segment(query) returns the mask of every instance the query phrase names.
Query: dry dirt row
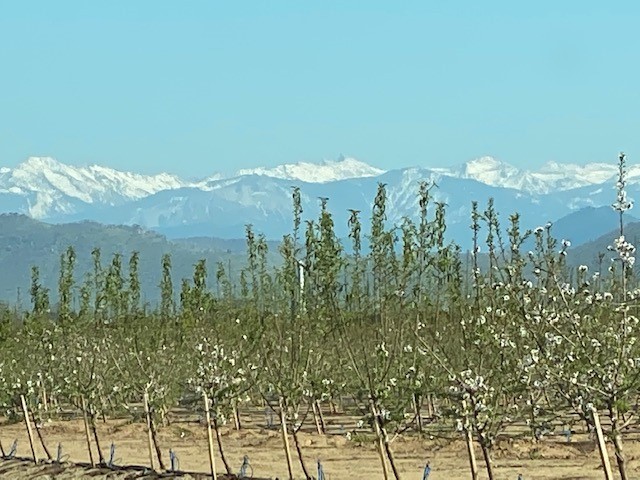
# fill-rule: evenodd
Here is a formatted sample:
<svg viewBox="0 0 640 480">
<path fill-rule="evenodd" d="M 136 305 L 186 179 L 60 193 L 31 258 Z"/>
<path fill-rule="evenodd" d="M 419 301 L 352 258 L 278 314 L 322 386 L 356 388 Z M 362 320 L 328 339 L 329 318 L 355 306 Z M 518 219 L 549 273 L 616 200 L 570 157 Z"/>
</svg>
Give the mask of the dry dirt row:
<svg viewBox="0 0 640 480">
<path fill-rule="evenodd" d="M 537 444 L 524 440 L 502 442 L 496 448 L 494 455 L 498 479 L 515 480 L 520 472 L 525 480 L 587 480 L 603 478 L 598 455 L 591 440 L 580 434 L 570 444 L 558 439 L 549 439 Z M 378 457 L 372 442 L 365 438 L 348 440 L 345 435 L 336 434 L 324 436 L 301 432 L 301 440 L 308 465 L 315 470 L 315 461 L 321 459 L 328 480 L 349 479 L 382 479 Z M 428 460 L 432 468 L 430 479 L 467 480 L 469 476 L 464 445 L 458 441 L 426 440 L 406 436 L 396 438 L 393 443 L 400 470 L 406 480 L 421 480 L 425 464 Z M 278 431 L 253 427 L 239 431 L 223 429 L 223 441 L 233 473 L 238 473 L 243 457 L 248 455 L 255 477 L 285 479 L 287 471 Z M 167 465 L 169 448 L 173 449 L 179 458 L 181 471 L 204 472 L 209 470 L 205 427 L 196 423 L 179 423 L 160 430 L 160 440 Z M 116 443 L 116 465 L 148 465 L 145 424 L 132 424 L 123 420 L 109 420 L 98 425 L 104 455 L 108 456 L 110 442 Z M 60 443 L 69 462 L 88 462 L 82 422 L 78 420 L 46 422 L 42 430 L 49 449 L 55 454 Z M 5 424 L 0 427 L 0 440 L 6 448 L 17 438 L 18 442 L 17 456 L 30 457 L 30 451 L 24 426 L 20 424 Z M 142 478 L 128 475 L 140 475 L 141 471 L 125 472 L 89 471 L 85 467 L 38 478 Z M 630 472 L 633 478 L 640 478 L 640 442 L 628 442 Z M 8 474 L 0 470 L 0 478 L 32 478 L 38 467 L 18 476 L 15 466 Z M 302 472 L 296 460 L 296 475 L 302 479 Z M 44 458 L 42 448 L 37 446 L 37 454 Z M 224 471 L 218 454 L 218 470 Z"/>
<path fill-rule="evenodd" d="M 0 460 L 0 478 L 20 480 L 32 479 L 53 480 L 74 480 L 86 478 L 120 480 L 154 480 L 176 478 L 187 480 L 200 480 L 211 477 L 209 475 L 194 473 L 181 473 L 177 474 L 153 472 L 143 467 L 134 467 L 108 468 L 92 467 L 88 464 L 76 464 L 68 462 L 61 463 L 41 462 L 36 464 L 30 459 L 18 458 L 20 459 Z M 221 480 L 231 480 L 237 478 L 230 476 L 217 476 Z"/>
</svg>

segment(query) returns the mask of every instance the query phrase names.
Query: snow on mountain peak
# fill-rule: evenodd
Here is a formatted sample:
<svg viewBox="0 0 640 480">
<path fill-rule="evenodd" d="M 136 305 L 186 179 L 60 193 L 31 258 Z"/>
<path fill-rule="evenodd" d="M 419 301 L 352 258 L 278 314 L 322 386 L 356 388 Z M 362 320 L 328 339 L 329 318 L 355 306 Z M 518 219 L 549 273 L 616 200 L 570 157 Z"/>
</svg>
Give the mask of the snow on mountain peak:
<svg viewBox="0 0 640 480">
<path fill-rule="evenodd" d="M 54 212 L 71 213 L 75 202 L 89 203 L 119 204 L 129 200 L 135 200 L 163 190 L 178 188 L 185 184 L 176 177 L 165 173 L 149 176 L 119 171 L 95 165 L 87 167 L 77 167 L 64 164 L 49 157 L 31 157 L 13 169 L 3 169 L 0 176 L 0 193 L 9 193 L 18 194 L 29 198 L 28 214 L 36 218 L 43 218 Z"/>
<path fill-rule="evenodd" d="M 584 165 L 568 164 L 563 164 L 553 161 L 548 162 L 537 170 L 529 170 L 521 169 L 490 156 L 485 156 L 474 159 L 454 168 L 438 168 L 433 170 L 450 177 L 472 179 L 490 186 L 515 189 L 534 194 L 545 194 L 555 191 L 562 191 L 585 186 L 599 184 L 607 181 L 615 175 L 617 168 L 615 164 L 593 163 Z M 634 181 L 637 174 L 640 182 L 640 167 L 636 168 L 632 167 L 629 171 L 629 181 Z"/>
<path fill-rule="evenodd" d="M 549 191 L 558 190 L 565 190 L 595 184 L 600 184 L 608 181 L 617 173 L 617 167 L 614 162 L 610 164 L 602 163 L 592 163 L 583 165 L 579 165 L 570 163 L 560 163 L 553 161 L 545 163 L 538 171 L 531 173 L 541 180 L 550 185 Z"/>
<path fill-rule="evenodd" d="M 459 166 L 450 169 L 444 168 L 437 169 L 436 171 L 444 175 L 457 178 L 472 179 L 487 185 L 533 192 L 544 193 L 546 189 L 543 183 L 527 172 L 505 162 L 490 156 L 484 156 L 469 161 Z"/>
<path fill-rule="evenodd" d="M 461 178 L 471 178 L 489 184 L 500 181 L 520 173 L 516 167 L 490 156 L 483 156 L 467 162 L 460 166 L 457 170 Z"/>
<path fill-rule="evenodd" d="M 20 164 L 19 167 L 24 170 L 54 169 L 58 169 L 65 166 L 63 164 L 50 157 L 30 157 Z"/>
<path fill-rule="evenodd" d="M 105 208 L 126 205 L 163 191 L 187 188 L 187 193 L 180 193 L 180 198 L 186 198 L 191 194 L 205 198 L 210 194 L 222 203 L 214 205 L 216 209 L 223 209 L 229 202 L 247 207 L 250 203 L 260 209 L 265 209 L 266 199 L 277 198 L 281 183 L 270 178 L 308 182 L 307 189 L 325 189 L 320 184 L 337 181 L 382 175 L 384 171 L 353 158 L 347 157 L 315 163 L 303 162 L 280 165 L 273 168 L 240 169 L 235 176 L 225 177 L 217 174 L 198 181 L 187 181 L 170 174 L 145 175 L 120 171 L 98 165 L 82 166 L 67 165 L 49 157 L 31 157 L 14 168 L 0 167 L 0 194 L 4 200 L 4 210 L 22 212 L 39 219 L 53 219 L 68 218 L 74 215 L 86 215 L 88 211 L 103 212 Z M 386 173 L 389 178 L 397 179 L 401 188 L 389 192 L 390 205 L 397 207 L 415 202 L 415 185 L 421 180 L 437 180 L 443 177 L 474 180 L 488 186 L 511 191 L 501 191 L 500 195 L 526 197 L 525 193 L 540 196 L 594 185 L 594 194 L 602 190 L 601 185 L 612 182 L 617 170 L 616 164 L 593 163 L 584 165 L 550 162 L 535 170 L 522 169 L 490 156 L 483 156 L 452 168 L 411 168 Z M 640 166 L 631 165 L 629 169 L 629 185 L 640 184 Z M 594 200 L 578 192 L 570 205 L 580 205 Z M 467 181 L 463 183 L 472 189 L 478 188 Z M 376 181 L 357 183 L 370 186 Z M 346 190 L 357 188 L 353 185 L 345 185 Z M 246 178 L 250 175 L 257 175 L 263 178 Z M 173 215 L 170 211 L 167 218 Z"/>
<path fill-rule="evenodd" d="M 290 180 L 298 180 L 310 183 L 324 183 L 353 178 L 372 177 L 384 173 L 384 170 L 371 166 L 354 158 L 346 157 L 341 157 L 336 161 L 326 160 L 320 163 L 300 162 L 293 164 L 285 164 L 270 168 L 243 169 L 238 171 L 236 175 L 240 176 L 245 175 L 259 175 Z"/>
</svg>

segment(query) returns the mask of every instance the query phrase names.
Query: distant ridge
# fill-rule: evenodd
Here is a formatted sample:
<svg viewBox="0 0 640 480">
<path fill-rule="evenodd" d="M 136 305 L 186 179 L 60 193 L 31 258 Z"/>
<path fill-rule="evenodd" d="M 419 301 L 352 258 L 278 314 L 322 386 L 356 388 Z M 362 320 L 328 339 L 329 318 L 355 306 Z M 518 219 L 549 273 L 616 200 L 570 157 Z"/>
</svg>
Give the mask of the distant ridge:
<svg viewBox="0 0 640 480">
<path fill-rule="evenodd" d="M 286 164 L 278 166 L 274 168 L 260 168 L 239 170 L 236 175 L 238 176 L 247 175 L 262 175 L 281 179 L 298 180 L 310 183 L 323 183 L 354 178 L 373 177 L 384 173 L 384 170 L 376 168 L 358 160 L 341 156 L 338 161 L 334 161 L 326 160 L 318 164 L 317 163 L 301 162 L 293 164 Z"/>
<path fill-rule="evenodd" d="M 511 213 L 519 212 L 523 227 L 531 228 L 579 211 L 586 207 L 604 207 L 613 203 L 616 163 L 580 165 L 548 163 L 535 171 L 523 170 L 490 156 L 481 157 L 452 168 L 429 168 L 413 167 L 384 171 L 354 158 L 341 156 L 338 160 L 317 163 L 301 162 L 269 168 L 244 169 L 229 177 L 214 172 L 202 180 L 188 181 L 167 173 L 147 175 L 118 171 L 101 166 L 73 167 L 47 157 L 33 157 L 14 168 L 0 168 L 0 213 L 16 212 L 53 223 L 90 220 L 106 224 L 139 225 L 174 238 L 199 236 L 229 238 L 243 238 L 246 223 L 251 224 L 269 239 L 276 240 L 291 230 L 291 187 L 300 187 L 304 221 L 316 218 L 318 211 L 318 197 L 328 197 L 338 234 L 345 237 L 347 230 L 347 209 L 352 208 L 362 211 L 363 228 L 367 226 L 378 183 L 385 183 L 388 195 L 387 218 L 391 224 L 399 224 L 405 216 L 415 218 L 417 211 L 417 193 L 420 182 L 436 183 L 438 187 L 431 190 L 434 200 L 447 205 L 447 238 L 464 246 L 468 243 L 471 201 L 477 201 L 482 208 L 490 197 L 505 223 Z M 631 198 L 640 197 L 640 167 L 630 165 L 628 191 Z"/>
<path fill-rule="evenodd" d="M 164 253 L 172 256 L 174 286 L 177 293 L 182 278 L 192 278 L 194 264 L 201 258 L 205 258 L 208 266 L 210 286 L 214 287 L 216 264 L 220 261 L 226 265 L 231 264 L 236 273 L 244 264 L 244 250 L 240 249 L 240 240 L 233 252 L 227 252 L 226 243 L 213 238 L 202 241 L 198 245 L 170 242 L 163 236 L 136 226 L 109 226 L 91 222 L 52 225 L 18 214 L 1 214 L 0 219 L 0 269 L 12 275 L 0 275 L 0 301 L 15 302 L 19 293 L 23 306 L 28 306 L 31 266 L 39 266 L 42 284 L 50 290 L 51 298 L 55 301 L 57 297 L 57 284 L 59 276 L 60 256 L 69 246 L 73 246 L 76 252 L 75 280 L 79 286 L 92 269 L 91 251 L 96 247 L 100 248 L 103 267 L 107 267 L 115 253 L 122 254 L 125 276 L 127 260 L 133 251 L 139 251 L 139 269 L 143 296 L 146 301 L 153 303 L 159 298 L 159 285 L 161 277 L 161 260 Z"/>
</svg>

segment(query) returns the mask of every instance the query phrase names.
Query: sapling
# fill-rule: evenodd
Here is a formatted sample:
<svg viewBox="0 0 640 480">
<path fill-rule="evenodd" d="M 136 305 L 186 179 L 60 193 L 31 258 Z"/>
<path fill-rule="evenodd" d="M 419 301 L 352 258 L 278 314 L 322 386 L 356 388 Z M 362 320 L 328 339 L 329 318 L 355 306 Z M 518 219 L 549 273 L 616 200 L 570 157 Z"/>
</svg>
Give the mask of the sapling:
<svg viewBox="0 0 640 480">
<path fill-rule="evenodd" d="M 508 425 L 521 418 L 528 388 L 522 360 L 524 347 L 521 329 L 524 318 L 519 307 L 522 290 L 524 262 L 517 252 L 524 239 L 519 232 L 518 217 L 512 215 L 509 233 L 509 249 L 503 242 L 497 215 L 490 202 L 484 214 L 479 214 L 476 204 L 472 205 L 473 252 L 472 293 L 469 298 L 463 297 L 460 276 L 461 265 L 455 261 L 437 262 L 438 268 L 447 273 L 449 288 L 440 288 L 442 300 L 439 315 L 445 320 L 439 322 L 436 329 L 428 325 L 417 330 L 421 350 L 441 368 L 441 375 L 449 376 L 450 386 L 448 393 L 455 406 L 447 413 L 460 420 L 464 433 L 472 432 L 481 449 L 489 479 L 496 478 L 491 453 L 497 435 Z M 484 274 L 481 270 L 478 259 L 480 248 L 479 234 L 482 222 L 486 225 L 489 268 Z M 473 475 L 475 460 L 472 447 L 468 440 L 470 460 Z"/>
<path fill-rule="evenodd" d="M 301 283 L 299 264 L 298 230 L 300 223 L 299 193 L 295 188 L 293 193 L 294 211 L 294 230 L 292 235 L 285 236 L 280 248 L 283 264 L 274 277 L 273 314 L 265 318 L 269 327 L 264 332 L 262 340 L 259 344 L 260 358 L 270 359 L 264 365 L 264 376 L 260 388 L 265 399 L 274 394 L 279 399 L 277 412 L 280 417 L 284 448 L 290 477 L 294 476 L 288 440 L 289 431 L 293 438 L 300 465 L 306 478 L 311 479 L 303 454 L 298 434 L 307 414 L 316 407 L 314 389 L 320 375 L 317 367 L 323 364 L 323 348 L 321 340 L 331 324 L 337 304 L 338 280 L 341 264 L 340 252 L 341 248 L 333 230 L 333 221 L 326 207 L 326 199 L 321 201 L 321 211 L 318 223 L 309 223 L 306 232 L 304 264 L 305 268 L 305 282 Z M 304 405 L 308 410 L 303 413 Z"/>
<path fill-rule="evenodd" d="M 167 321 L 175 316 L 175 309 L 174 292 L 172 278 L 172 269 L 171 256 L 168 254 L 164 254 L 162 258 L 161 265 L 162 273 L 160 285 L 160 308 L 159 315 Z"/>
<path fill-rule="evenodd" d="M 58 334 L 56 326 L 41 320 L 37 323 L 33 322 L 29 323 L 3 346 L 3 353 L 0 365 L 0 399 L 5 415 L 16 419 L 22 416 L 28 429 L 31 431 L 30 412 L 36 422 L 36 427 L 39 441 L 48 459 L 52 459 L 38 425 L 42 403 L 43 384 L 55 385 L 55 347 L 57 343 L 55 338 Z M 57 389 L 53 386 L 50 391 L 57 393 Z"/>
<path fill-rule="evenodd" d="M 605 409 L 610 421 L 609 436 L 614 446 L 619 474 L 623 480 L 629 479 L 622 440 L 622 430 L 634 422 L 635 414 L 631 406 L 640 385 L 640 344 L 637 337 L 637 329 L 640 322 L 636 313 L 636 308 L 629 303 L 630 297 L 628 282 L 634 261 L 635 247 L 625 239 L 622 215 L 632 206 L 625 193 L 626 179 L 625 154 L 620 154 L 617 187 L 617 200 L 613 206 L 620 216 L 620 232 L 611 249 L 615 252 L 614 261 L 620 266 L 619 275 L 611 275 L 610 291 L 601 291 L 586 280 L 585 270 L 577 288 L 556 274 L 546 289 L 552 301 L 545 307 L 539 307 L 540 315 L 547 326 L 545 355 L 540 359 L 544 373 L 552 379 L 557 395 L 565 399 L 568 405 L 578 411 L 590 426 L 595 427 L 598 420 L 596 411 Z"/>
<path fill-rule="evenodd" d="M 361 257 L 360 223 L 357 213 L 353 212 L 349 223 L 355 256 L 351 270 L 351 288 L 347 287 L 349 294 L 347 307 L 337 318 L 337 328 L 334 338 L 339 356 L 347 367 L 349 374 L 346 379 L 347 388 L 356 394 L 356 398 L 367 408 L 363 412 L 370 421 L 375 436 L 384 476 L 388 478 L 387 461 L 395 478 L 399 479 L 400 475 L 394 456 L 388 429 L 393 425 L 404 420 L 404 414 L 412 398 L 408 391 L 398 394 L 403 389 L 406 376 L 405 349 L 411 333 L 411 318 L 400 311 L 402 303 L 398 287 L 400 282 L 399 265 L 395 257 L 394 247 L 396 240 L 394 229 L 385 229 L 386 211 L 386 192 L 384 184 L 379 184 L 372 215 L 370 262 L 373 285 L 369 296 L 365 285 L 367 272 Z"/>
<path fill-rule="evenodd" d="M 144 317 L 130 316 L 125 323 L 119 323 L 114 326 L 114 331 L 118 336 L 118 343 L 110 351 L 111 361 L 118 375 L 119 381 L 118 387 L 122 394 L 140 401 L 146 393 L 148 397 L 150 412 L 150 430 L 160 468 L 165 469 L 157 434 L 157 427 L 168 407 L 174 405 L 180 395 L 181 388 L 180 381 L 187 359 L 180 353 L 182 341 L 165 321 L 157 316 Z"/>
<path fill-rule="evenodd" d="M 215 341 L 207 337 L 203 332 L 198 336 L 194 336 L 195 352 L 194 363 L 189 367 L 190 373 L 188 383 L 196 394 L 198 398 L 205 394 L 213 411 L 213 421 L 220 454 L 228 474 L 232 473 L 225 455 L 219 430 L 219 419 L 224 420 L 225 416 L 231 409 L 233 401 L 246 394 L 253 383 L 255 378 L 257 368 L 254 364 L 249 368 L 243 368 L 243 359 L 239 351 L 227 348 L 220 340 Z"/>
</svg>

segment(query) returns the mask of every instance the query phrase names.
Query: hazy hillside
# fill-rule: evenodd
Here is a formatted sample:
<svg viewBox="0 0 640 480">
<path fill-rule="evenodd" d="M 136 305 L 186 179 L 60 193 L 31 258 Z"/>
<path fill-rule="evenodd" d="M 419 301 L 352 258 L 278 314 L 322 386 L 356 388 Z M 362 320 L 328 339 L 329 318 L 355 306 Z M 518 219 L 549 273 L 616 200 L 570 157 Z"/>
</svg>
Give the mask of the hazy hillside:
<svg viewBox="0 0 640 480">
<path fill-rule="evenodd" d="M 597 239 L 603 235 L 618 228 L 619 228 L 619 214 L 609 206 L 597 207 L 586 207 L 564 217 L 555 223 L 553 230 L 554 236 L 560 239 L 569 239 L 575 246 L 587 243 Z M 637 218 L 626 212 L 623 216 L 624 224 L 638 222 Z"/>
<path fill-rule="evenodd" d="M 23 215 L 13 214 L 0 214 L 0 270 L 6 274 L 0 276 L 0 301 L 15 302 L 19 295 L 23 305 L 28 305 L 29 299 L 30 269 L 34 264 L 40 267 L 43 284 L 51 289 L 52 296 L 55 300 L 59 273 L 60 255 L 70 244 L 75 248 L 77 255 L 76 277 L 79 283 L 92 268 L 91 252 L 96 246 L 102 250 L 103 265 L 110 261 L 113 253 L 123 254 L 125 267 L 131 252 L 140 251 L 140 270 L 143 294 L 146 300 L 153 303 L 157 300 L 161 257 L 166 253 L 171 253 L 173 264 L 173 281 L 177 293 L 182 278 L 191 278 L 194 263 L 203 257 L 207 260 L 210 287 L 215 288 L 215 273 L 218 262 L 223 262 L 227 268 L 231 267 L 232 278 L 237 280 L 240 269 L 245 265 L 245 240 L 241 238 L 235 239 L 223 239 L 211 237 L 198 237 L 169 240 L 164 236 L 137 226 L 108 226 L 93 222 L 85 222 L 62 224 L 47 224 Z M 586 208 L 562 218 L 554 223 L 552 233 L 558 239 L 566 238 L 571 240 L 574 247 L 570 251 L 568 262 L 572 265 L 586 264 L 596 269 L 599 253 L 607 254 L 606 267 L 612 255 L 607 249 L 617 235 L 618 216 L 608 207 L 597 208 Z M 626 224 L 627 238 L 637 245 L 640 238 L 640 222 Z M 269 241 L 268 245 L 272 262 L 277 260 L 278 241 Z M 470 236 L 466 222 L 448 227 Z M 625 214 L 626 222 L 636 222 L 636 218 Z M 350 241 L 343 240 L 344 249 L 350 251 Z M 403 202 L 401 198 L 395 198 L 395 202 Z"/>
<path fill-rule="evenodd" d="M 125 266 L 132 251 L 140 251 L 140 272 L 143 294 L 146 299 L 152 302 L 157 299 L 161 269 L 160 264 L 162 256 L 166 253 L 172 254 L 174 284 L 177 292 L 182 278 L 192 277 L 193 266 L 199 259 L 206 258 L 209 269 L 209 284 L 215 287 L 215 273 L 217 261 L 222 261 L 238 272 L 244 261 L 240 239 L 232 247 L 231 242 L 217 242 L 213 239 L 175 243 L 167 240 L 164 236 L 137 227 L 119 226 L 107 226 L 91 222 L 52 225 L 37 221 L 22 215 L 0 215 L 0 271 L 4 272 L 0 277 L 0 300 L 15 302 L 19 293 L 23 306 L 29 303 L 30 268 L 33 264 L 40 267 L 43 284 L 50 288 L 54 299 L 59 273 L 60 255 L 70 244 L 75 248 L 77 256 L 76 278 L 81 281 L 84 275 L 92 269 L 91 252 L 95 246 L 101 249 L 104 264 L 110 261 L 113 253 L 122 253 Z"/>
<path fill-rule="evenodd" d="M 229 239 L 225 239 L 214 237 L 191 237 L 187 238 L 171 239 L 171 243 L 190 247 L 196 250 L 209 251 L 221 254 L 239 254 L 244 255 L 246 251 L 246 238 Z M 267 241 L 269 251 L 276 252 L 280 242 L 278 241 Z"/>
<path fill-rule="evenodd" d="M 615 257 L 615 252 L 608 251 L 608 247 L 613 245 L 614 241 L 619 235 L 618 229 L 614 229 L 607 233 L 592 241 L 571 249 L 568 256 L 568 264 L 575 266 L 583 264 L 588 266 L 593 270 L 597 269 L 599 261 L 599 255 L 604 254 L 602 265 L 605 271 L 611 263 L 611 259 Z M 625 238 L 638 248 L 640 248 L 640 222 L 636 222 L 625 225 L 624 230 Z M 639 266 L 636 263 L 636 270 Z"/>
</svg>

